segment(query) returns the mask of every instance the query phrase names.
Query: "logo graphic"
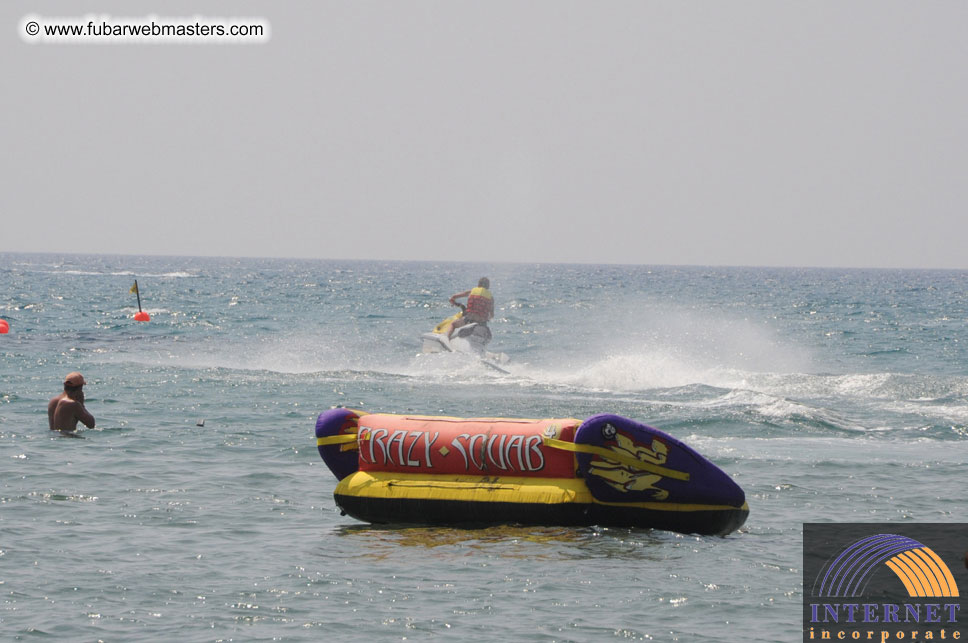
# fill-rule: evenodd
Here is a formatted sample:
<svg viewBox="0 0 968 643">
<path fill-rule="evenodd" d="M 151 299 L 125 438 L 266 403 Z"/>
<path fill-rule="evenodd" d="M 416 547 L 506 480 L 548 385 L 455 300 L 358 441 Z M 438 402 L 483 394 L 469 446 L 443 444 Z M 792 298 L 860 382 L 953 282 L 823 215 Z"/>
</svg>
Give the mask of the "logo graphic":
<svg viewBox="0 0 968 643">
<path fill-rule="evenodd" d="M 879 534 L 858 540 L 844 548 L 824 570 L 813 595 L 823 597 L 857 597 L 863 595 L 869 581 L 882 564 L 891 570 L 902 582 L 910 597 L 927 598 L 958 597 L 959 593 L 951 571 L 932 549 L 911 538 L 894 534 Z"/>
<path fill-rule="evenodd" d="M 938 523 L 890 524 L 864 523 L 805 523 L 803 534 L 803 638 L 804 642 L 849 640 L 917 642 L 961 639 L 963 634 L 960 623 L 963 604 L 960 590 L 968 580 L 964 570 L 948 564 L 964 560 L 968 541 L 968 523 Z"/>
<path fill-rule="evenodd" d="M 670 492 L 657 486 L 664 476 L 646 471 L 636 465 L 641 462 L 657 465 L 665 465 L 668 455 L 668 447 L 658 439 L 653 439 L 651 448 L 642 445 L 607 424 L 603 431 L 603 435 L 611 434 L 618 444 L 607 449 L 621 459 L 611 460 L 603 453 L 598 453 L 599 458 L 593 460 L 589 468 L 590 473 L 603 479 L 608 485 L 621 492 L 651 492 L 653 500 L 667 500 Z M 612 430 L 606 433 L 607 428 Z"/>
</svg>

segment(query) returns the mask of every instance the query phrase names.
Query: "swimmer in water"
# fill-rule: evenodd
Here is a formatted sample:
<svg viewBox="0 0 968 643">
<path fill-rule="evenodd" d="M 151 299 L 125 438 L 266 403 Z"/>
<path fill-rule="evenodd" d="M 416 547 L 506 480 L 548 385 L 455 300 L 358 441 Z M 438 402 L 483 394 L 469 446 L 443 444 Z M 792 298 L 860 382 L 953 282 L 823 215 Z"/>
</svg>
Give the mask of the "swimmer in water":
<svg viewBox="0 0 968 643">
<path fill-rule="evenodd" d="M 64 378 L 64 392 L 52 398 L 49 402 L 48 407 L 49 429 L 68 433 L 76 430 L 78 422 L 82 423 L 88 428 L 95 428 L 95 417 L 84 407 L 84 396 L 83 387 L 86 383 L 81 373 L 77 372 L 71 372 Z"/>
</svg>

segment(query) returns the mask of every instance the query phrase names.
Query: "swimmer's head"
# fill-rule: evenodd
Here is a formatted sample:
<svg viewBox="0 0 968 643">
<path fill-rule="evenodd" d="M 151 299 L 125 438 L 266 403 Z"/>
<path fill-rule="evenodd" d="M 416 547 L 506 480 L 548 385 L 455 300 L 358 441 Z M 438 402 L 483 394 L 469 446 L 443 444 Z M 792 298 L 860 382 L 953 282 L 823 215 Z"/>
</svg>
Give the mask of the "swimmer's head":
<svg viewBox="0 0 968 643">
<path fill-rule="evenodd" d="M 86 383 L 83 376 L 80 372 L 71 372 L 64 378 L 64 388 L 65 392 L 75 392 L 81 389 Z"/>
</svg>

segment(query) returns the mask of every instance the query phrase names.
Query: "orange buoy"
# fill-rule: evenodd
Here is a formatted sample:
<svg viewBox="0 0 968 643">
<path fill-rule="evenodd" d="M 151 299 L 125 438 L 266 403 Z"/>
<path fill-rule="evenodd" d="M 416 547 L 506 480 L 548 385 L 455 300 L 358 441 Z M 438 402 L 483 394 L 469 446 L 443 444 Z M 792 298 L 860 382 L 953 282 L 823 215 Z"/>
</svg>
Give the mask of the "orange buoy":
<svg viewBox="0 0 968 643">
<path fill-rule="evenodd" d="M 0 319 L 0 334 L 5 334 L 9 332 L 9 325 L 7 321 L 6 320 Z"/>
<path fill-rule="evenodd" d="M 134 321 L 147 322 L 151 320 L 148 314 L 142 310 L 140 294 L 140 290 L 136 279 L 130 291 L 136 294 L 139 311 L 134 316 Z"/>
</svg>

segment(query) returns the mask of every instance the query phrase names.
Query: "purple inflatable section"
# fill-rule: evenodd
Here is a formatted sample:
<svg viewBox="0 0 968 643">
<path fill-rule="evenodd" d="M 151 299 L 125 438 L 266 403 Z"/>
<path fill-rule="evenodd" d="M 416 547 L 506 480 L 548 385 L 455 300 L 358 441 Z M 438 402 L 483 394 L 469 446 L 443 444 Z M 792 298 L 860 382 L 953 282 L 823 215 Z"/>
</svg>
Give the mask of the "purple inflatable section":
<svg viewBox="0 0 968 643">
<path fill-rule="evenodd" d="M 608 460 L 607 456 L 585 453 L 577 453 L 579 474 L 585 481 L 594 498 L 599 501 L 624 503 L 639 502 L 680 504 L 724 505 L 740 508 L 746 500 L 743 490 L 723 471 L 690 447 L 662 431 L 618 415 L 600 414 L 588 418 L 576 432 L 575 443 L 604 449 L 626 460 Z M 642 466 L 636 466 L 635 461 L 643 462 Z"/>
<path fill-rule="evenodd" d="M 358 452 L 354 450 L 341 451 L 341 445 L 336 445 L 317 446 L 320 455 L 335 476 L 340 480 L 358 470 Z M 315 434 L 317 438 L 328 437 L 338 435 L 347 423 L 355 424 L 359 414 L 351 410 L 343 408 L 336 408 L 319 414 L 315 427 Z"/>
</svg>

